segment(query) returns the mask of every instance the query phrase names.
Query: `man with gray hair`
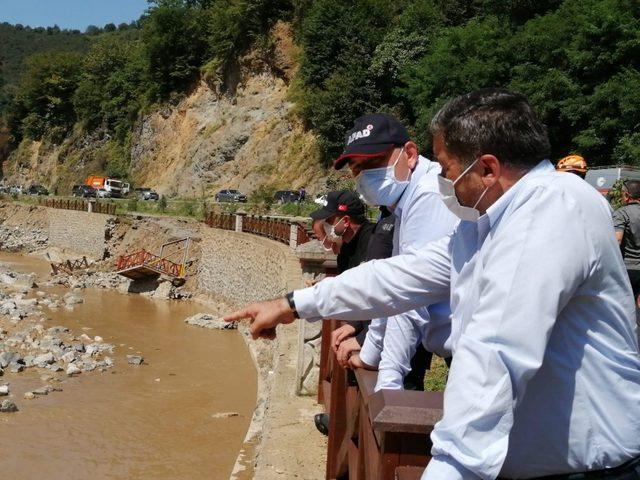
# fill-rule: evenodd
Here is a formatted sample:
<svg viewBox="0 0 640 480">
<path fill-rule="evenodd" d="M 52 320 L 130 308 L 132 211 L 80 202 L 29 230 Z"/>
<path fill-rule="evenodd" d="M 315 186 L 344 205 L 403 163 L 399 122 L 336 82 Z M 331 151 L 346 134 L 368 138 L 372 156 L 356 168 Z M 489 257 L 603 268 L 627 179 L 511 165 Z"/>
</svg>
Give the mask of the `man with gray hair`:
<svg viewBox="0 0 640 480">
<path fill-rule="evenodd" d="M 548 158 L 550 148 L 547 132 L 525 97 L 501 89 L 486 89 L 457 97 L 444 106 L 432 121 L 434 153 L 441 165 L 440 192 L 446 205 L 462 220 L 452 234 L 417 251 L 384 260 L 370 262 L 307 289 L 298 290 L 279 299 L 253 304 L 225 318 L 230 321 L 250 318 L 253 338 L 275 338 L 277 324 L 293 322 L 298 316 L 310 319 L 333 318 L 349 320 L 382 317 L 450 298 L 453 360 L 445 392 L 443 417 L 432 430 L 432 457 L 422 478 L 426 480 L 507 479 L 640 479 L 640 362 L 635 326 L 635 309 L 630 286 L 613 229 L 609 206 L 596 190 L 576 176 L 557 173 Z"/>
</svg>

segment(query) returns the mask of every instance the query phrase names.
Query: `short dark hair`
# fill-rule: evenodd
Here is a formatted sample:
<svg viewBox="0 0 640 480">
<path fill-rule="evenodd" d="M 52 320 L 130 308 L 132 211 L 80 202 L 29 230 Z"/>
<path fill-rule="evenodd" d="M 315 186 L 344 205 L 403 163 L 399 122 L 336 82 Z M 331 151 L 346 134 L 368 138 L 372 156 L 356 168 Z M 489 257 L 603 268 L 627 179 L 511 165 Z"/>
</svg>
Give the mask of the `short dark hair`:
<svg viewBox="0 0 640 480">
<path fill-rule="evenodd" d="M 510 92 L 504 89 L 491 88 L 478 90 L 455 98 L 444 105 L 431 121 L 430 130 L 433 135 L 441 134 L 447 150 L 458 157 L 466 167 L 479 156 L 485 154 L 495 155 L 503 164 L 522 169 L 529 169 L 550 155 L 550 144 L 545 126 L 539 119 L 526 97 L 520 94 Z"/>
<path fill-rule="evenodd" d="M 624 183 L 624 187 L 629 196 L 634 199 L 640 199 L 640 181 L 636 180 L 626 180 Z"/>
</svg>

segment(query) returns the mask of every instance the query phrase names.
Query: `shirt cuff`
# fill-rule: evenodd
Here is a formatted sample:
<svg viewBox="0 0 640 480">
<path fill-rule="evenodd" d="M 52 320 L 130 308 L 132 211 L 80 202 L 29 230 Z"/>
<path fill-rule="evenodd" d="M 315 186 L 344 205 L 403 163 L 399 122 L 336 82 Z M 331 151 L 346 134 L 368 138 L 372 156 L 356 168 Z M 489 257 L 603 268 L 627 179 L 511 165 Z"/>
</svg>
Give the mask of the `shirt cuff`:
<svg viewBox="0 0 640 480">
<path fill-rule="evenodd" d="M 382 348 L 377 346 L 374 342 L 370 341 L 368 334 L 361 349 L 359 355 L 361 360 L 368 365 L 374 367 L 378 367 L 381 357 Z"/>
<path fill-rule="evenodd" d="M 430 460 L 425 471 L 420 480 L 476 480 L 480 478 L 465 468 L 449 456 L 437 455 Z"/>
<path fill-rule="evenodd" d="M 296 310 L 299 317 L 311 321 L 321 320 L 322 318 L 318 311 L 318 309 L 315 301 L 316 297 L 314 293 L 314 287 L 310 287 L 303 289 L 294 291 L 293 296 Z"/>
</svg>

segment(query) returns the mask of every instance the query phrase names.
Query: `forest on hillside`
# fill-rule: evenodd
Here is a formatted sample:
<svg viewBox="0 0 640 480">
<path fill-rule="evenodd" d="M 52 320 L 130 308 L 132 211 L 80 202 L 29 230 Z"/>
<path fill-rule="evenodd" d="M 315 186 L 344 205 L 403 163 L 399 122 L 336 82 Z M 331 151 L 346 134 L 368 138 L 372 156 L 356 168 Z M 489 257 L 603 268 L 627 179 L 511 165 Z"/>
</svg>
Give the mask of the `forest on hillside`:
<svg viewBox="0 0 640 480">
<path fill-rule="evenodd" d="M 257 51 L 267 64 L 274 45 L 268 32 L 278 20 L 292 23 L 300 50 L 299 69 L 290 91 L 300 117 L 318 136 L 325 165 L 342 149 L 343 136 L 356 116 L 375 111 L 388 111 L 404 120 L 425 152 L 430 148 L 426 127 L 432 115 L 449 97 L 482 87 L 502 86 L 524 93 L 531 99 L 549 128 L 554 159 L 574 151 L 586 156 L 590 164 L 640 164 L 640 2 L 632 0 L 156 0 L 136 24 L 95 28 L 85 33 L 28 29 L 0 24 L 0 49 L 0 112 L 14 147 L 24 138 L 62 141 L 74 128 L 111 136 L 115 152 L 107 167 L 111 173 L 126 176 L 128 168 L 128 145 L 133 125 L 141 113 L 180 98 L 201 79 L 217 82 L 248 50 Z"/>
</svg>

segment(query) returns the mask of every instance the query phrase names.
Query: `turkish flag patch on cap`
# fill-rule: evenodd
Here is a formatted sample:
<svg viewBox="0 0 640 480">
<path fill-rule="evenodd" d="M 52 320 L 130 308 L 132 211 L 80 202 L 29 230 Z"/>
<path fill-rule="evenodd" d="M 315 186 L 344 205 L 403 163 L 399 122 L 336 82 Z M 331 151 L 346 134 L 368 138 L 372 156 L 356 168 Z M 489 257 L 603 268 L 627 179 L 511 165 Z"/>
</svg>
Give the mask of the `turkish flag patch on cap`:
<svg viewBox="0 0 640 480">
<path fill-rule="evenodd" d="M 348 208 L 347 205 L 343 204 L 339 204 L 338 207 L 338 211 L 342 212 L 347 211 Z"/>
</svg>

